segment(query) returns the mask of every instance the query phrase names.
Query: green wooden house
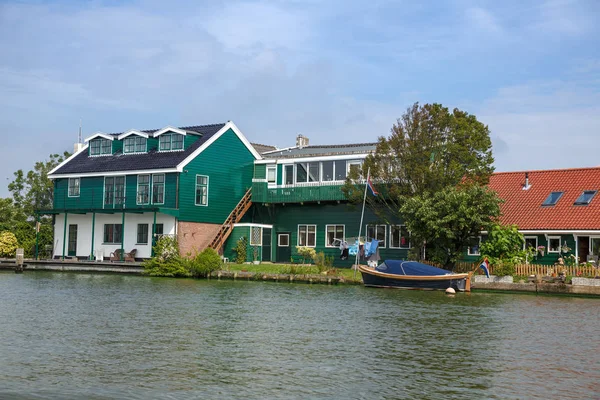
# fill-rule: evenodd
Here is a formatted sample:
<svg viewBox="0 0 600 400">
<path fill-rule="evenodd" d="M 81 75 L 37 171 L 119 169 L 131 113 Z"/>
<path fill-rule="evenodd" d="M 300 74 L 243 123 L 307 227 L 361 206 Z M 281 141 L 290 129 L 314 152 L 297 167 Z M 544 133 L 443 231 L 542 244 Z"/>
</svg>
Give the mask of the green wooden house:
<svg viewBox="0 0 600 400">
<path fill-rule="evenodd" d="M 261 152 L 261 159 L 255 160 L 252 184 L 252 206 L 241 221 L 234 228 L 224 247 L 224 256 L 234 260 L 236 243 L 243 236 L 248 242 L 247 261 L 298 262 L 302 259 L 298 254 L 297 246 L 308 246 L 334 259 L 334 266 L 352 266 L 355 257 L 341 258 L 340 242 L 346 241 L 353 245 L 359 235 L 361 208 L 349 202 L 341 189 L 351 168 L 359 167 L 367 156 L 375 151 L 376 143 L 325 145 L 309 145 L 307 138 L 298 135 L 296 146 Z M 379 240 L 380 258 L 406 258 L 411 245 L 409 233 L 399 220 L 392 218 L 382 221 L 366 209 L 360 235 L 366 240 Z"/>
<path fill-rule="evenodd" d="M 176 128 L 168 127 L 157 130 L 131 130 L 116 134 L 97 133 L 89 137 L 77 152 L 50 172 L 49 176 L 54 182 L 54 205 L 52 210 L 40 210 L 40 214 L 54 214 L 54 257 L 107 258 L 118 250 L 122 253 L 130 253 L 135 249 L 135 258 L 151 258 L 153 240 L 160 235 L 177 235 L 182 254 L 194 253 L 205 248 L 229 229 L 224 223 L 243 199 L 247 199 L 252 183 L 255 161 L 262 158 L 232 121 L 227 123 Z M 243 205 L 249 207 L 246 200 Z"/>
</svg>

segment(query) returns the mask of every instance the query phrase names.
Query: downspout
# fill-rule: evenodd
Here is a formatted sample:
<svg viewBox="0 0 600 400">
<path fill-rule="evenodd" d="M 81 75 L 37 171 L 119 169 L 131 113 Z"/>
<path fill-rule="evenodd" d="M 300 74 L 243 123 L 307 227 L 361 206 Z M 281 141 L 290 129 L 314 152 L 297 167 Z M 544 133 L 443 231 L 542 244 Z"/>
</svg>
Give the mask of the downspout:
<svg viewBox="0 0 600 400">
<path fill-rule="evenodd" d="M 151 252 L 151 257 L 154 257 L 154 249 L 156 238 L 155 236 L 156 232 L 156 211 L 154 211 L 154 215 L 152 231 L 152 240 L 151 245 L 152 243 Z"/>
</svg>

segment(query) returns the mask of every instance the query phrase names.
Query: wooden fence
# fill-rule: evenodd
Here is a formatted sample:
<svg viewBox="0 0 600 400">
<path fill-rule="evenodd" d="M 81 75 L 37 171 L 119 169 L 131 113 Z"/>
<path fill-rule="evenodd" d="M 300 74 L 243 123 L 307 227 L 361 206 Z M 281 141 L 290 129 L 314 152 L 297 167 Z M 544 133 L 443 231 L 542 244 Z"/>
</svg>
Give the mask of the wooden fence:
<svg viewBox="0 0 600 400">
<path fill-rule="evenodd" d="M 520 264 L 515 266 L 515 275 L 529 276 L 530 275 L 539 275 L 550 276 L 559 272 L 565 270 L 567 275 L 573 276 L 592 277 L 600 276 L 600 269 L 593 266 L 585 265 L 566 266 L 550 265 Z M 484 274 L 483 269 L 477 268 L 480 263 L 458 262 L 453 269 L 453 272 L 458 273 L 462 273 L 474 271 L 474 274 Z M 445 267 L 435 262 L 425 261 L 427 264 L 441 268 Z M 494 275 L 494 265 L 489 265 L 490 274 Z"/>
</svg>

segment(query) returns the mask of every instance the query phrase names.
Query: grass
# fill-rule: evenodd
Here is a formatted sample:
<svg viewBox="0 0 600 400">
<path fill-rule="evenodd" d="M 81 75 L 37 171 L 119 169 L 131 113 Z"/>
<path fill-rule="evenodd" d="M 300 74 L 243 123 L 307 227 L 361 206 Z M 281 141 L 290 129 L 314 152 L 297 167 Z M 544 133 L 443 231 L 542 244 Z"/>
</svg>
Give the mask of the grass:
<svg viewBox="0 0 600 400">
<path fill-rule="evenodd" d="M 292 273 L 297 274 L 319 274 L 319 270 L 316 266 L 312 265 L 284 264 L 271 264 L 265 263 L 257 265 L 251 264 L 241 264 L 229 263 L 224 266 L 224 269 L 230 271 L 245 271 L 255 273 L 282 274 L 288 274 Z M 341 268 L 339 269 L 334 269 L 328 274 L 330 275 L 343 277 L 346 281 L 354 281 L 363 282 L 360 273 L 348 268 Z"/>
</svg>

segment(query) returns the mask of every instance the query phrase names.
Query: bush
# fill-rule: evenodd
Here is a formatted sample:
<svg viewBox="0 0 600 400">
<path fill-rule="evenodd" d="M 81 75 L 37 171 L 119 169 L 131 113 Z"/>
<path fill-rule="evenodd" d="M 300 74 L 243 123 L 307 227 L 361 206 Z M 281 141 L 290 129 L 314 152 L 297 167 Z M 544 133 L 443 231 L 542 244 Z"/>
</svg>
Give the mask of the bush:
<svg viewBox="0 0 600 400">
<path fill-rule="evenodd" d="M 235 249 L 236 256 L 235 261 L 238 264 L 242 264 L 246 262 L 247 256 L 247 245 L 248 245 L 246 237 L 242 237 L 237 241 Z"/>
<path fill-rule="evenodd" d="M 15 256 L 17 247 L 18 247 L 18 242 L 16 237 L 13 233 L 8 231 L 3 231 L 5 232 L 0 233 L 0 257 L 11 257 Z"/>
<path fill-rule="evenodd" d="M 316 252 L 314 248 L 303 246 L 296 246 L 297 251 L 299 255 L 300 257 L 301 255 L 303 262 L 302 260 L 303 265 L 307 259 L 312 260 L 314 260 L 316 256 Z"/>
<path fill-rule="evenodd" d="M 191 274 L 189 262 L 180 256 L 179 251 L 178 243 L 176 238 L 169 236 L 161 236 L 153 248 L 155 256 L 149 260 L 145 260 L 142 264 L 145 270 L 144 273 L 151 276 L 176 277 L 189 277 L 193 274 Z"/>
<path fill-rule="evenodd" d="M 325 271 L 327 271 L 333 267 L 333 257 L 326 257 L 323 251 L 318 253 L 315 253 L 313 260 L 315 264 L 318 269 L 318 272 L 321 273 Z"/>
<path fill-rule="evenodd" d="M 144 273 L 151 276 L 174 277 L 189 277 L 192 275 L 186 261 L 178 257 L 177 259 L 172 259 L 168 261 L 161 261 L 157 257 L 144 261 L 142 264 L 145 270 Z"/>
<path fill-rule="evenodd" d="M 218 253 L 214 249 L 210 248 L 206 248 L 193 259 L 190 264 L 190 269 L 192 276 L 197 277 L 206 277 L 212 272 L 220 269 L 222 265 L 222 261 Z"/>
</svg>

